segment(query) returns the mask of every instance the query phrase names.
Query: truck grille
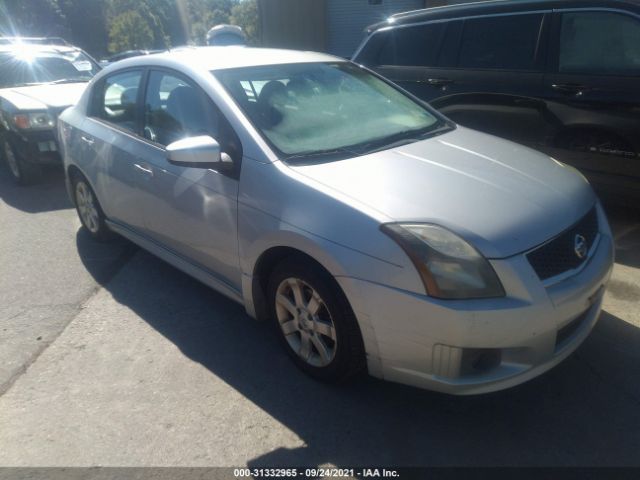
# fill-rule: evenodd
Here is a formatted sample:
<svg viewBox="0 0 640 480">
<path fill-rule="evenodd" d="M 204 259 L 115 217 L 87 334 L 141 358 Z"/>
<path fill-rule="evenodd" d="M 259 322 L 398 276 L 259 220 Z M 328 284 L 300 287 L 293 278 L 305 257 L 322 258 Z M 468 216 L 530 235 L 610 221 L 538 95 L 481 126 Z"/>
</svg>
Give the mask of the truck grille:
<svg viewBox="0 0 640 480">
<path fill-rule="evenodd" d="M 598 232 L 598 220 L 595 206 L 580 220 L 570 228 L 553 239 L 527 254 L 527 259 L 540 279 L 545 280 L 578 267 L 587 260 L 588 255 L 579 256 L 576 252 L 576 239 L 580 236 L 584 238 L 586 251 L 590 251 L 596 239 Z"/>
</svg>

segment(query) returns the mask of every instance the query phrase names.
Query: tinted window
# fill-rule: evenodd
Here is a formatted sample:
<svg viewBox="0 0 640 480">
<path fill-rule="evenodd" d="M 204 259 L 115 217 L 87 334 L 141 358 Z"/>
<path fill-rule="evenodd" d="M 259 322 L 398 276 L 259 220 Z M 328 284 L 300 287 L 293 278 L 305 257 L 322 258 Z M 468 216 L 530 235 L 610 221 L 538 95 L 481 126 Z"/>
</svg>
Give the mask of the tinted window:
<svg viewBox="0 0 640 480">
<path fill-rule="evenodd" d="M 97 97 L 95 100 L 95 116 L 103 119 L 122 128 L 136 132 L 136 106 L 138 91 L 142 75 L 142 71 L 129 71 L 121 74 L 116 74 L 106 78 L 103 82 L 99 83 L 97 89 Z"/>
<path fill-rule="evenodd" d="M 637 75 L 640 71 L 640 22 L 634 18 L 621 14 L 601 12 L 578 12 L 563 14 L 561 26 L 559 68 L 559 72 L 570 73 L 630 74 Z"/>
<path fill-rule="evenodd" d="M 445 23 L 437 23 L 434 24 L 397 28 L 385 33 L 385 41 L 380 53 L 379 62 L 380 65 L 425 66 L 434 66 L 436 65 L 442 37 L 445 29 Z"/>
<path fill-rule="evenodd" d="M 231 127 L 221 113 L 206 94 L 198 87 L 183 78 L 164 72 L 152 71 L 149 78 L 145 101 L 144 136 L 148 139 L 164 146 L 184 138 L 203 135 L 208 135 L 214 138 L 219 142 L 222 152 L 229 154 L 234 159 L 238 159 L 240 155 L 240 142 Z"/>
<path fill-rule="evenodd" d="M 542 15 L 536 14 L 526 14 L 473 19 L 465 21 L 459 56 L 459 67 L 471 68 L 529 70 L 534 68 L 535 53 L 541 24 Z"/>
</svg>

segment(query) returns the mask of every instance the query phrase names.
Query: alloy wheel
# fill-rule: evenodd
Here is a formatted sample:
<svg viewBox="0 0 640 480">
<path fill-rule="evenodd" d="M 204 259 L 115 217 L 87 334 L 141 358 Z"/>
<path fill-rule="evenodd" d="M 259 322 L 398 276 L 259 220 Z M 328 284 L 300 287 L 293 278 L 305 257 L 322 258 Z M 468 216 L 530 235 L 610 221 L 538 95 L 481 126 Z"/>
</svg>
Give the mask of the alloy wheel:
<svg viewBox="0 0 640 480">
<path fill-rule="evenodd" d="M 281 330 L 290 348 L 306 363 L 315 367 L 324 367 L 330 364 L 335 357 L 337 349 L 337 338 L 335 326 L 330 313 L 324 301 L 316 290 L 308 284 L 300 279 L 291 277 L 282 281 L 276 290 L 275 307 L 277 319 Z"/>
<path fill-rule="evenodd" d="M 99 215 L 93 194 L 87 184 L 80 180 L 76 185 L 76 204 L 80 215 L 86 228 L 92 233 L 97 233 L 100 227 L 99 220 Z"/>
</svg>

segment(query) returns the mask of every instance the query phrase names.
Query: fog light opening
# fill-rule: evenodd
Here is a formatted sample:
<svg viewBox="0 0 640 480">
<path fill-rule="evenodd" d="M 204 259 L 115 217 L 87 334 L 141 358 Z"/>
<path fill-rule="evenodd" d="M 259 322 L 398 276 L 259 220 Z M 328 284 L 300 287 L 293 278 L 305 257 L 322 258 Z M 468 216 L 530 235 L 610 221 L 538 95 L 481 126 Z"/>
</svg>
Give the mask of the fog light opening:
<svg viewBox="0 0 640 480">
<path fill-rule="evenodd" d="M 500 365 L 501 361 L 501 349 L 465 349 L 463 355 L 461 365 L 461 375 L 474 375 L 483 374 L 488 372 Z"/>
</svg>

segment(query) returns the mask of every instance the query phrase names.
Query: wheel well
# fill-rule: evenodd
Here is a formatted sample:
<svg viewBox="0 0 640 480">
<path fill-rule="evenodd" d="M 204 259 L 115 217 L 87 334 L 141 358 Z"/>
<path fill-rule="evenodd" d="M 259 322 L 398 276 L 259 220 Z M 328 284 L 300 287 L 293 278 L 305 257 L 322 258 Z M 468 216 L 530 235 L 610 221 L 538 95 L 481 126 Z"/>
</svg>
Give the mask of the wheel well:
<svg viewBox="0 0 640 480">
<path fill-rule="evenodd" d="M 67 170 L 67 173 L 70 180 L 72 180 L 79 177 L 83 177 L 84 176 L 80 170 L 79 168 L 74 165 L 70 165 Z"/>
<path fill-rule="evenodd" d="M 67 169 L 67 176 L 69 181 L 67 183 L 68 194 L 74 206 L 76 203 L 75 196 L 73 193 L 73 182 L 76 178 L 80 178 L 84 177 L 84 176 L 80 169 L 74 165 L 70 165 Z"/>
<path fill-rule="evenodd" d="M 314 265 L 323 270 L 333 279 L 331 273 L 319 262 L 309 255 L 297 249 L 290 247 L 274 247 L 262 253 L 255 265 L 253 273 L 253 280 L 252 287 L 253 299 L 257 320 L 263 320 L 268 319 L 269 315 L 268 303 L 266 297 L 267 287 L 271 273 L 278 264 L 286 258 L 293 256 L 300 257 L 300 261 Z M 335 284 L 343 295 L 345 294 L 334 279 Z"/>
</svg>

